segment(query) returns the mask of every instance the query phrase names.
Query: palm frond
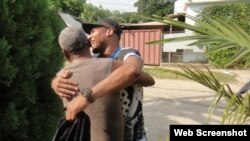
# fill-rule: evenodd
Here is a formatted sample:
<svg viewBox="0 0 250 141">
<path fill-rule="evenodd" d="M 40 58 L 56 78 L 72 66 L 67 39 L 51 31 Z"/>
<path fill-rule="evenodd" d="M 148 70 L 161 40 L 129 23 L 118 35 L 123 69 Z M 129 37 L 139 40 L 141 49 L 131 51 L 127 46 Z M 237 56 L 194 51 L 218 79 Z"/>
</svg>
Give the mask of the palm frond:
<svg viewBox="0 0 250 141">
<path fill-rule="evenodd" d="M 167 71 L 187 78 L 205 86 L 216 92 L 216 94 L 210 106 L 208 111 L 209 113 L 208 121 L 210 120 L 215 109 L 218 105 L 221 100 L 223 99 L 227 102 L 227 106 L 225 108 L 224 113 L 222 117 L 222 123 L 228 123 L 245 124 L 248 120 L 249 122 L 250 114 L 250 105 L 249 103 L 250 99 L 248 95 L 246 98 L 242 98 L 237 97 L 228 84 L 221 84 L 212 72 L 206 66 L 206 71 L 203 71 L 193 66 L 187 67 L 189 66 L 184 66 L 180 65 L 178 66 L 181 70 L 182 71 L 166 69 L 168 70 Z"/>
<path fill-rule="evenodd" d="M 240 48 L 229 61 L 225 66 L 228 66 L 235 62 L 241 58 L 246 55 L 250 52 L 250 49 L 244 48 Z"/>
<path fill-rule="evenodd" d="M 197 40 L 198 39 L 205 39 L 207 38 L 201 35 L 200 36 L 198 35 L 189 35 L 191 36 L 186 36 L 175 38 L 170 38 L 159 40 L 149 42 L 146 44 L 156 44 L 168 42 L 173 42 L 184 41 L 188 41 L 193 39 Z"/>
<path fill-rule="evenodd" d="M 187 29 L 192 31 L 196 34 L 182 37 L 178 37 L 156 41 L 149 42 L 152 43 L 161 43 L 172 42 L 187 41 L 191 41 L 193 42 L 189 44 L 190 46 L 195 45 L 206 45 L 209 43 L 217 43 L 222 45 L 212 51 L 225 50 L 229 48 L 235 48 L 239 49 L 239 52 L 238 52 L 231 58 L 229 62 L 225 67 L 226 67 L 232 64 L 236 61 L 240 59 L 250 52 L 250 34 L 245 31 L 237 25 L 231 22 L 227 24 L 226 20 L 220 17 L 207 17 L 207 22 L 202 21 L 195 17 L 194 17 L 187 15 L 183 15 L 190 19 L 194 21 L 197 25 L 193 25 L 174 20 L 167 17 L 163 17 L 155 16 L 151 17 L 139 16 L 146 19 L 160 22 L 169 25 L 171 25 Z"/>
<path fill-rule="evenodd" d="M 212 117 L 213 113 L 215 109 L 218 105 L 222 98 L 222 95 L 218 95 L 220 94 L 216 95 L 215 95 L 213 100 L 212 101 L 211 105 L 209 107 L 208 111 L 209 115 L 207 121 L 208 123 Z"/>
<path fill-rule="evenodd" d="M 197 27 L 196 27 L 192 25 L 188 24 L 178 21 L 165 17 L 161 17 L 156 15 L 154 15 L 154 18 L 150 17 L 145 17 L 147 16 L 140 15 L 139 17 L 149 20 L 156 21 L 163 23 L 167 25 L 172 25 L 181 27 L 187 29 L 191 30 L 197 33 L 201 33 L 206 34 L 206 31 L 204 29 Z"/>
<path fill-rule="evenodd" d="M 229 43 L 224 43 L 222 44 L 217 46 L 209 49 L 209 52 L 215 52 L 220 51 L 226 49 L 235 48 L 236 45 Z"/>
<path fill-rule="evenodd" d="M 200 39 L 193 42 L 189 44 L 188 45 L 188 46 L 199 45 L 205 45 L 213 43 L 223 42 L 224 40 L 217 38 L 212 38 L 206 39 L 202 38 L 204 39 Z"/>
</svg>

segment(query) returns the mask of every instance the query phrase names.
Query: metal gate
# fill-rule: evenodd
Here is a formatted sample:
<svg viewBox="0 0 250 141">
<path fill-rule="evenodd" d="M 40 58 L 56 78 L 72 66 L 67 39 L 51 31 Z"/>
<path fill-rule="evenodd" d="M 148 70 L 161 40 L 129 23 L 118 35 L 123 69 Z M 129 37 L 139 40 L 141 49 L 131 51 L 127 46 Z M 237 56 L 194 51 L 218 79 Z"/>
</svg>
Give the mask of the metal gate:
<svg viewBox="0 0 250 141">
<path fill-rule="evenodd" d="M 126 48 L 127 47 L 131 47 L 136 49 L 140 52 L 142 57 L 144 61 L 144 64 L 149 65 L 160 65 L 161 51 L 161 44 L 147 44 L 147 42 L 153 41 L 161 39 L 161 29 L 149 29 L 147 30 L 124 30 L 121 39 L 121 46 Z"/>
</svg>

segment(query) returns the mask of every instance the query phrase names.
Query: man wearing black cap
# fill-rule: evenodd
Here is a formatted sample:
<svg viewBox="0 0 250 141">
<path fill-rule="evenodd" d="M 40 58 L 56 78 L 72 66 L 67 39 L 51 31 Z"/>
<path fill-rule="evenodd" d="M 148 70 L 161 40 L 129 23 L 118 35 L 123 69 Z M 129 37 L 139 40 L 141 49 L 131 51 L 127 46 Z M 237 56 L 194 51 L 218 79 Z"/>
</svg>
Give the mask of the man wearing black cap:
<svg viewBox="0 0 250 141">
<path fill-rule="evenodd" d="M 106 95 L 107 93 L 116 92 L 120 91 L 121 99 L 123 103 L 122 108 L 125 120 L 125 124 L 124 141 L 146 141 L 146 134 L 144 128 L 144 123 L 142 109 L 142 101 L 143 93 L 142 86 L 150 86 L 154 84 L 154 79 L 150 76 L 144 77 L 144 81 L 137 82 L 138 77 L 139 77 L 142 70 L 143 65 L 143 61 L 140 56 L 139 52 L 132 48 L 128 49 L 123 49 L 119 47 L 119 42 L 122 32 L 120 25 L 114 21 L 109 19 L 105 19 L 95 24 L 83 23 L 83 28 L 85 32 L 89 34 L 89 39 L 91 43 L 93 53 L 99 53 L 99 57 L 111 58 L 119 60 L 123 60 L 123 65 L 112 73 L 111 75 L 96 85 L 90 88 L 91 91 L 88 95 L 93 99 Z M 67 96 L 71 94 L 74 94 L 77 87 L 69 84 L 76 84 L 73 82 L 60 77 L 52 80 L 52 87 L 58 95 L 63 96 Z M 77 109 L 84 109 L 85 107 L 76 104 L 70 108 L 75 110 L 70 111 L 72 116 L 73 116 L 80 111 Z M 83 100 L 78 103 L 86 102 Z M 88 101 L 87 105 L 92 102 Z"/>
</svg>

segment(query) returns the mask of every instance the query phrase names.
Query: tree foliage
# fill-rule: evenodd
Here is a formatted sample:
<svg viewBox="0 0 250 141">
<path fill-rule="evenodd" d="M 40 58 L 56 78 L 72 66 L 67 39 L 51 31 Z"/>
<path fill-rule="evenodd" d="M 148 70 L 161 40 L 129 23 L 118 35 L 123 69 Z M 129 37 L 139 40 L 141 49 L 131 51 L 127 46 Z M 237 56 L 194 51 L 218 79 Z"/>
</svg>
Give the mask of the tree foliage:
<svg viewBox="0 0 250 141">
<path fill-rule="evenodd" d="M 133 5 L 138 8 L 137 9 L 138 14 L 144 15 L 146 16 L 150 16 L 154 15 L 163 16 L 163 17 L 169 15 L 167 14 L 172 14 L 174 9 L 174 2 L 177 0 L 139 0 Z"/>
<path fill-rule="evenodd" d="M 250 18 L 250 3 L 238 3 L 236 4 L 230 4 L 211 6 L 207 7 L 203 10 L 199 16 L 202 21 L 209 22 L 206 17 L 214 16 L 223 17 L 227 23 L 233 22 L 239 26 L 243 29 L 248 32 L 250 32 L 250 26 L 249 22 Z M 226 50 L 221 51 L 211 52 L 210 50 L 219 46 L 221 45 L 219 44 L 207 44 L 208 48 L 207 54 L 210 61 L 213 65 L 218 67 L 222 67 L 229 62 L 232 57 L 234 56 L 237 51 L 237 50 L 231 48 Z M 245 66 L 246 63 L 250 61 L 248 56 L 250 56 L 250 52 L 249 55 L 247 55 L 236 62 L 230 66 L 228 67 L 240 67 Z"/>
<path fill-rule="evenodd" d="M 47 1 L 43 0 L 24 0 L 20 1 L 0 0 L 0 63 L 1 61 L 0 73 L 0 140 L 25 141 L 23 140 L 38 141 L 46 141 L 51 140 L 51 138 L 54 133 L 57 122 L 62 112 L 61 102 L 59 100 L 51 90 L 50 86 L 50 82 L 52 78 L 61 66 L 62 61 L 59 48 L 57 42 L 57 36 L 62 27 L 62 21 L 60 21 L 58 16 L 49 10 Z"/>
<path fill-rule="evenodd" d="M 79 19 L 86 22 L 95 22 L 101 19 L 111 18 L 121 23 L 137 23 L 141 21 L 142 20 L 137 17 L 135 12 L 127 12 L 111 11 L 107 9 L 104 9 L 102 6 L 98 7 L 90 3 L 86 3 L 86 0 L 50 0 L 49 3 L 50 8 L 55 10 L 70 14 Z"/>
<path fill-rule="evenodd" d="M 101 19 L 108 18 L 110 17 L 111 13 L 112 12 L 106 9 L 101 8 L 103 7 L 97 7 L 91 4 L 84 3 L 86 4 L 82 5 L 84 6 L 83 10 L 80 15 L 80 18 L 84 20 L 84 21 L 91 22 L 95 22 Z"/>
<path fill-rule="evenodd" d="M 137 23 L 141 20 L 137 17 L 135 12 L 127 12 L 111 11 L 107 9 L 103 9 L 102 7 L 97 7 L 91 4 L 86 4 L 88 3 L 84 4 L 84 10 L 81 14 L 80 18 L 84 20 L 85 21 L 91 22 L 95 22 L 101 19 L 110 18 L 120 23 Z"/>
<path fill-rule="evenodd" d="M 50 8 L 55 9 L 53 10 L 57 10 L 64 11 L 62 12 L 68 13 L 76 17 L 79 17 L 84 10 L 84 5 L 86 4 L 86 0 L 50 0 L 49 2 Z"/>
<path fill-rule="evenodd" d="M 107 18 L 111 18 L 121 23 L 138 23 L 146 19 L 143 19 L 138 17 L 137 14 L 143 15 L 147 15 L 151 16 L 152 14 L 156 15 L 165 16 L 171 13 L 173 13 L 174 5 L 174 1 L 176 0 L 156 0 L 158 1 L 152 0 L 138 0 L 135 4 L 135 6 L 138 8 L 137 12 L 127 12 L 111 11 L 107 9 L 105 9 L 101 7 L 97 7 L 91 4 L 85 3 L 84 6 L 83 10 L 80 15 L 80 18 L 84 20 L 85 21 L 93 22 L 97 21 L 101 19 Z"/>
<path fill-rule="evenodd" d="M 142 19 L 138 17 L 136 12 L 125 12 L 113 11 L 111 15 L 111 18 L 119 22 L 120 23 L 140 23 L 138 22 L 142 21 Z"/>
</svg>

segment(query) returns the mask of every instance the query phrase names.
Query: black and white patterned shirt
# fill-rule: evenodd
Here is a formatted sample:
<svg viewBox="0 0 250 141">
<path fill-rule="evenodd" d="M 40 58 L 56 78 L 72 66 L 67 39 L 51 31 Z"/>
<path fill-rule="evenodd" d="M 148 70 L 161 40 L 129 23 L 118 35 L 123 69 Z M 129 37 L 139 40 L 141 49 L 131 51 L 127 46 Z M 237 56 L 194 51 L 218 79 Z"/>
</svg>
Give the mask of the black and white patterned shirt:
<svg viewBox="0 0 250 141">
<path fill-rule="evenodd" d="M 120 94 L 120 99 L 123 104 L 122 105 L 123 114 L 125 121 L 124 141 L 139 141 L 142 139 L 146 140 L 146 135 L 144 127 L 143 108 L 142 110 L 143 98 L 143 89 L 141 85 L 137 84 L 133 84 L 124 89 L 123 89 L 119 92 Z M 123 48 L 118 50 L 112 55 L 113 59 L 125 61 L 130 55 L 135 55 L 139 57 L 140 57 L 140 53 L 136 50 L 133 48 Z"/>
</svg>

